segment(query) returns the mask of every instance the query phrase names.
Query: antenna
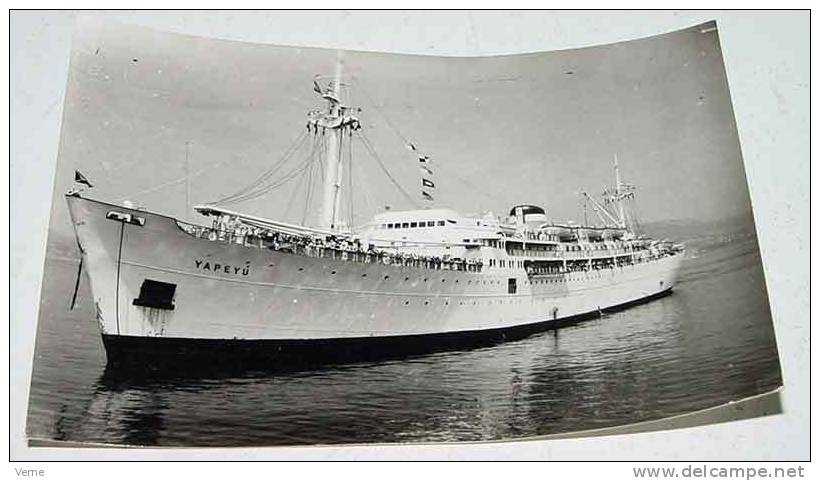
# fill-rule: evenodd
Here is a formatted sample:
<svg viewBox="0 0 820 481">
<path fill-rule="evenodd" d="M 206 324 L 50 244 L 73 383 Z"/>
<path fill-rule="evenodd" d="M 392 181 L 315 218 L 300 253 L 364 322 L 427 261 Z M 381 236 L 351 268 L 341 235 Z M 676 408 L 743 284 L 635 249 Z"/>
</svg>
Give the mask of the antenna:
<svg viewBox="0 0 820 481">
<path fill-rule="evenodd" d="M 187 216 L 188 211 L 191 207 L 190 194 L 191 189 L 190 182 L 190 177 L 189 154 L 189 148 L 192 141 L 189 140 L 185 142 L 185 172 L 186 188 L 185 209 L 185 213 Z"/>
</svg>

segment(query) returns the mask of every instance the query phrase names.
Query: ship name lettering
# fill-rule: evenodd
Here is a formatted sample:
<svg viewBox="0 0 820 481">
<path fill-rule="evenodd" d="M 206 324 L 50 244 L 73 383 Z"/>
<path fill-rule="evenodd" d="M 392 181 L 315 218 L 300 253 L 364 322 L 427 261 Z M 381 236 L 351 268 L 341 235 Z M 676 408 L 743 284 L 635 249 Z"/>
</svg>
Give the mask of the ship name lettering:
<svg viewBox="0 0 820 481">
<path fill-rule="evenodd" d="M 213 262 L 213 264 L 210 262 L 196 259 L 198 260 L 194 260 L 196 268 L 203 271 L 214 272 L 218 272 L 228 274 L 246 276 L 250 275 L 250 261 L 246 261 L 244 266 L 235 266 Z"/>
</svg>

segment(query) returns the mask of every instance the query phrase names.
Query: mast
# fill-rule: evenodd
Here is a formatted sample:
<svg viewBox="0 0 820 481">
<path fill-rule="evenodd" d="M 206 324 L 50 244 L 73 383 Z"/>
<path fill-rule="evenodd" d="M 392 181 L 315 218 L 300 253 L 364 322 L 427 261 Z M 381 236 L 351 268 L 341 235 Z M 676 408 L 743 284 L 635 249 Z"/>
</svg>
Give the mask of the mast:
<svg viewBox="0 0 820 481">
<path fill-rule="evenodd" d="M 186 192 L 185 209 L 184 211 L 187 216 L 188 211 L 191 207 L 190 196 L 191 189 L 190 180 L 189 155 L 189 149 L 191 141 L 189 139 L 185 144 L 185 172 Z"/>
<path fill-rule="evenodd" d="M 582 191 L 581 193 L 584 198 L 592 203 L 595 211 L 599 218 L 604 224 L 609 225 L 609 221 L 613 225 L 617 227 L 621 227 L 617 219 L 604 207 L 597 202 L 596 202 L 594 198 L 585 192 Z"/>
<path fill-rule="evenodd" d="M 325 164 L 326 168 L 323 186 L 323 198 L 321 215 L 319 227 L 324 229 L 335 230 L 339 214 L 340 194 L 342 174 L 341 149 L 341 137 L 343 125 L 341 121 L 341 74 L 342 70 L 341 53 L 338 53 L 334 78 L 323 96 L 328 102 L 328 112 L 324 119 L 325 123 L 324 127 L 327 140 L 325 155 Z"/>
<path fill-rule="evenodd" d="M 622 228 L 626 228 L 626 223 L 625 214 L 622 195 L 622 187 L 619 170 L 617 154 L 614 154 L 614 167 L 616 183 L 615 190 L 615 197 L 617 200 L 619 220 L 619 226 Z"/>
</svg>

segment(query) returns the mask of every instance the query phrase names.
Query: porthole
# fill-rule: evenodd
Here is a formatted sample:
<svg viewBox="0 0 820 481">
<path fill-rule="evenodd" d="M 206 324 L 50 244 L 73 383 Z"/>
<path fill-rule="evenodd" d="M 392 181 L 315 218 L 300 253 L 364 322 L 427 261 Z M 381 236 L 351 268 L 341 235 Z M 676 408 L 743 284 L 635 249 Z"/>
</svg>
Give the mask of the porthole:
<svg viewBox="0 0 820 481">
<path fill-rule="evenodd" d="M 404 280 L 405 281 L 409 281 L 409 277 L 405 277 Z M 386 278 L 388 277 L 390 276 L 386 276 Z"/>
<path fill-rule="evenodd" d="M 388 280 L 389 279 L 389 275 L 385 275 L 384 278 L 384 280 Z"/>
<path fill-rule="evenodd" d="M 336 271 L 334 270 L 330 272 L 332 273 L 330 274 L 335 275 L 336 273 Z"/>
<path fill-rule="evenodd" d="M 428 278 L 424 278 L 423 281 L 423 282 L 427 282 L 428 280 Z"/>
<path fill-rule="evenodd" d="M 424 305 L 428 305 L 429 303 L 429 301 L 425 300 L 424 303 Z"/>
<path fill-rule="evenodd" d="M 405 305 L 409 305 L 409 301 L 406 300 L 404 303 Z"/>
<path fill-rule="evenodd" d="M 305 269 L 303 267 L 299 267 L 298 270 L 298 271 L 302 271 Z"/>
<path fill-rule="evenodd" d="M 363 279 L 364 278 L 368 277 L 367 276 L 366 272 L 365 274 L 362 274 Z"/>
<path fill-rule="evenodd" d="M 445 282 L 447 280 L 443 278 L 442 277 L 441 282 Z"/>
</svg>

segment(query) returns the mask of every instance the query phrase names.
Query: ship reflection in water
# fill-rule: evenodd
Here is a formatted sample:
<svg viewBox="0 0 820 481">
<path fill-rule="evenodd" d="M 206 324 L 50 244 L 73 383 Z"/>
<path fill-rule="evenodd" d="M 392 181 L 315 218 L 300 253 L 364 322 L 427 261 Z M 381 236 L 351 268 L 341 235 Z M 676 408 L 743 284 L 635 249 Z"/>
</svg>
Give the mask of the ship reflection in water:
<svg viewBox="0 0 820 481">
<path fill-rule="evenodd" d="M 673 295 L 640 306 L 520 340 L 480 349 L 441 353 L 380 362 L 254 372 L 213 374 L 178 372 L 144 379 L 104 367 L 104 353 L 95 329 L 92 307 L 85 305 L 66 316 L 64 292 L 58 288 L 61 277 L 71 280 L 76 264 L 66 260 L 49 260 L 32 385 L 28 431 L 31 438 L 141 445 L 192 446 L 232 446 L 390 442 L 469 441 L 540 435 L 605 427 L 681 414 L 768 391 L 781 385 L 780 371 L 755 239 L 748 239 L 703 249 L 684 263 L 680 284 Z"/>
</svg>

